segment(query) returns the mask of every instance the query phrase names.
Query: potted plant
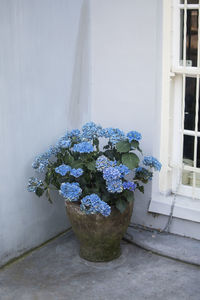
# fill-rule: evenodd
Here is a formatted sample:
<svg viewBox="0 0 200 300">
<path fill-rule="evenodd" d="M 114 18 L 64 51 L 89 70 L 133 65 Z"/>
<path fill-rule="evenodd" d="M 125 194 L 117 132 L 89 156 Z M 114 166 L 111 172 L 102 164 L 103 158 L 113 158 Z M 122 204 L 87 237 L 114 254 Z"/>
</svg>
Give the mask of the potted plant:
<svg viewBox="0 0 200 300">
<path fill-rule="evenodd" d="M 60 138 L 55 146 L 51 146 L 48 151 L 36 157 L 32 167 L 40 174 L 44 174 L 36 177 L 30 177 L 28 185 L 28 191 L 33 192 L 40 197 L 45 193 L 49 201 L 52 203 L 50 195 L 51 189 L 56 189 L 65 200 L 67 212 L 69 218 L 73 229 L 80 242 L 80 256 L 91 261 L 109 261 L 120 256 L 120 242 L 130 222 L 133 207 L 134 193 L 137 188 L 140 192 L 144 192 L 144 184 L 151 180 L 153 175 L 152 169 L 161 170 L 161 164 L 157 159 L 151 156 L 147 156 L 143 157 L 139 144 L 141 138 L 141 134 L 135 131 L 131 131 L 126 134 L 117 128 L 104 128 L 92 122 L 84 124 L 81 131 L 77 129 L 71 131 L 67 131 L 65 135 Z"/>
</svg>

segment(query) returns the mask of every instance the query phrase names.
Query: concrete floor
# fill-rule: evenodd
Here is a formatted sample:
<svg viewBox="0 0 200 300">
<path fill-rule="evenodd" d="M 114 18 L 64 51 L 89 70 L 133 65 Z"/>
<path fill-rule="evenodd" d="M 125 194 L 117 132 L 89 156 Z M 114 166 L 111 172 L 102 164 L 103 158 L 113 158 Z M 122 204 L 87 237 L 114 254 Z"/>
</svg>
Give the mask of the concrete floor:
<svg viewBox="0 0 200 300">
<path fill-rule="evenodd" d="M 22 259 L 0 271 L 0 300 L 77 300 L 110 300 L 114 299 L 137 300 L 151 299 L 174 300 L 200 300 L 200 267 L 195 266 L 179 262 L 153 254 L 126 242 L 122 242 L 123 253 L 121 257 L 114 261 L 107 263 L 93 263 L 85 261 L 78 256 L 78 244 L 73 234 L 69 232 L 63 235 Z"/>
<path fill-rule="evenodd" d="M 124 236 L 131 241 L 136 245 L 146 250 L 153 252 L 153 253 L 163 255 L 163 256 L 173 258 L 180 261 L 185 262 L 196 265 L 200 267 L 200 241 L 186 237 L 181 236 L 164 232 L 162 233 L 157 232 L 159 231 L 145 230 L 138 226 L 132 226 L 128 228 L 127 234 Z"/>
</svg>

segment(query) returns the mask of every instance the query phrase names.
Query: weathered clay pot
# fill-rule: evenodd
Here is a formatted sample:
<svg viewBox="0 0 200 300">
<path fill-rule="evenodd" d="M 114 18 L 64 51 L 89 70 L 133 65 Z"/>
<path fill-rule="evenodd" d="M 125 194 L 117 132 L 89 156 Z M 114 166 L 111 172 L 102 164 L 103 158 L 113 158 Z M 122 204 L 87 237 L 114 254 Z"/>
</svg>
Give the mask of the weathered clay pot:
<svg viewBox="0 0 200 300">
<path fill-rule="evenodd" d="M 110 261 L 120 256 L 121 252 L 120 246 L 120 242 L 129 225 L 132 213 L 133 203 L 129 204 L 129 205 L 122 215 L 117 209 L 112 207 L 111 216 L 105 217 L 99 214 L 87 215 L 79 209 L 81 208 L 78 204 L 71 202 L 66 202 L 67 214 L 72 226 L 74 232 L 80 242 L 80 256 L 85 259 L 89 261 L 101 262 Z"/>
</svg>

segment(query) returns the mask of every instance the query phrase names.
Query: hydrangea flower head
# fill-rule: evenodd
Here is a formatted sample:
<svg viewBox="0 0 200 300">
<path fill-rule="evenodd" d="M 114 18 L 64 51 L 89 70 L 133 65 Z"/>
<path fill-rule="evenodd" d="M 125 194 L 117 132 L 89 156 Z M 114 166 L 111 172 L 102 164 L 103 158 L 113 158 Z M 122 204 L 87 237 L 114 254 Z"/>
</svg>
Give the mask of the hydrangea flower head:
<svg viewBox="0 0 200 300">
<path fill-rule="evenodd" d="M 104 132 L 101 126 L 99 125 L 97 125 L 93 122 L 89 122 L 85 124 L 82 128 L 82 137 L 87 139 L 91 139 L 101 137 L 103 136 Z"/>
<path fill-rule="evenodd" d="M 109 168 L 105 168 L 103 171 L 103 178 L 107 181 L 118 180 L 121 176 L 121 174 L 119 170 L 115 167 L 107 167 Z"/>
<path fill-rule="evenodd" d="M 120 178 L 122 178 L 130 173 L 130 169 L 126 166 L 122 164 L 119 164 L 121 165 L 114 167 L 117 169 L 118 169 L 121 175 Z"/>
<path fill-rule="evenodd" d="M 75 168 L 70 170 L 70 175 L 75 177 L 76 178 L 80 177 L 83 173 L 83 169 L 80 168 L 76 169 Z"/>
<path fill-rule="evenodd" d="M 59 193 L 68 201 L 78 201 L 79 198 L 82 192 L 82 190 L 79 185 L 78 183 L 72 183 L 66 182 L 68 183 L 62 183 L 60 187 Z"/>
<path fill-rule="evenodd" d="M 140 133 L 136 131 L 131 131 L 127 133 L 127 137 L 129 140 L 129 142 L 132 142 L 133 140 L 137 141 L 141 140 L 142 137 Z"/>
<path fill-rule="evenodd" d="M 128 181 L 129 182 L 124 182 L 123 184 L 123 188 L 129 190 L 133 192 L 136 188 L 136 184 L 134 182 Z"/>
<path fill-rule="evenodd" d="M 156 170 L 159 171 L 161 170 L 161 166 L 162 166 L 160 162 L 155 158 L 152 156 L 145 156 L 143 162 L 144 165 L 152 167 Z"/>
<path fill-rule="evenodd" d="M 36 192 L 36 189 L 44 184 L 43 183 L 41 180 L 40 180 L 34 177 L 30 177 L 32 178 L 29 178 L 27 189 L 29 192 Z"/>
<path fill-rule="evenodd" d="M 63 164 L 61 165 L 56 168 L 55 167 L 55 172 L 63 176 L 65 176 L 67 173 L 71 171 L 71 167 L 68 165 Z"/>
<path fill-rule="evenodd" d="M 90 153 L 94 151 L 94 149 L 93 145 L 89 142 L 80 142 L 82 143 L 75 144 L 72 149 L 74 152 L 85 153 Z"/>
<path fill-rule="evenodd" d="M 104 137 L 109 138 L 109 141 L 114 145 L 120 141 L 125 139 L 125 135 L 124 132 L 117 128 L 106 128 L 105 130 Z"/>
<path fill-rule="evenodd" d="M 79 129 L 75 129 L 70 132 L 70 137 L 78 137 L 79 138 L 81 134 L 80 130 Z"/>
<path fill-rule="evenodd" d="M 94 194 L 92 194 L 83 198 L 81 201 L 80 209 L 86 213 L 87 214 L 94 214 L 99 213 L 106 217 L 110 215 L 111 211 L 111 207 L 106 203 L 100 199 L 98 195 Z"/>
<path fill-rule="evenodd" d="M 97 170 L 102 172 L 105 168 L 112 167 L 116 166 L 117 162 L 115 161 L 110 161 L 106 156 L 102 155 L 101 156 L 100 155 L 96 161 L 96 166 Z"/>
<path fill-rule="evenodd" d="M 37 156 L 32 164 L 32 167 L 38 171 L 42 173 L 43 172 L 44 172 L 49 163 L 49 159 L 48 161 L 49 156 L 48 152 L 46 152 L 42 154 L 38 156 Z"/>
<path fill-rule="evenodd" d="M 117 180 L 107 181 L 106 180 L 106 184 L 108 192 L 113 193 L 121 193 L 123 191 L 123 187 L 122 180 L 120 179 L 115 179 Z"/>
<path fill-rule="evenodd" d="M 49 151 L 48 149 L 49 156 L 56 155 L 59 151 L 59 147 L 57 146 L 50 146 Z"/>
<path fill-rule="evenodd" d="M 57 144 L 58 147 L 62 148 L 66 149 L 64 148 L 69 148 L 71 145 L 71 140 L 67 137 L 63 136 L 65 137 L 61 137 Z"/>
</svg>

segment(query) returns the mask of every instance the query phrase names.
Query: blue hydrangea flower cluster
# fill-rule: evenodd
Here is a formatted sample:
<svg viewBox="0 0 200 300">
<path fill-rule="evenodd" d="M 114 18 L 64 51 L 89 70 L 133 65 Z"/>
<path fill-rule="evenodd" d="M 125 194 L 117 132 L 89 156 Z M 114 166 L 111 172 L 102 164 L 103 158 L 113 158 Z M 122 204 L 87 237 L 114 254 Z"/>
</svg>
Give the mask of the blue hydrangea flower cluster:
<svg viewBox="0 0 200 300">
<path fill-rule="evenodd" d="M 90 153 L 94 151 L 94 148 L 92 144 L 88 142 L 80 142 L 82 143 L 75 144 L 72 149 L 72 151 L 82 153 Z"/>
<path fill-rule="evenodd" d="M 121 174 L 119 170 L 115 167 L 108 167 L 103 170 L 103 177 L 106 181 L 107 190 L 112 193 L 121 193 L 123 190 L 123 186 L 121 178 Z"/>
<path fill-rule="evenodd" d="M 57 146 L 50 146 L 49 150 L 48 151 L 49 157 L 50 157 L 57 154 L 59 151 L 59 147 Z"/>
<path fill-rule="evenodd" d="M 103 137 L 104 135 L 104 131 L 100 125 L 97 125 L 93 122 L 89 122 L 85 124 L 82 128 L 82 137 L 86 139 L 89 139 L 90 140 L 94 138 Z"/>
<path fill-rule="evenodd" d="M 104 131 L 104 136 L 105 138 L 109 138 L 109 141 L 114 145 L 120 141 L 125 139 L 125 135 L 124 132 L 117 128 L 106 128 Z"/>
<path fill-rule="evenodd" d="M 123 184 L 123 188 L 129 190 L 133 192 L 136 188 L 136 184 L 134 182 L 128 181 L 129 182 L 124 182 Z"/>
<path fill-rule="evenodd" d="M 80 168 L 76 169 L 75 168 L 70 170 L 70 175 L 76 178 L 80 177 L 83 173 L 83 169 Z"/>
<path fill-rule="evenodd" d="M 71 136 L 69 137 L 73 137 L 80 138 L 81 134 L 80 130 L 79 129 L 75 129 L 71 131 L 69 135 Z"/>
<path fill-rule="evenodd" d="M 121 177 L 121 173 L 120 172 L 117 168 L 113 167 L 107 167 L 109 168 L 105 168 L 103 171 L 103 177 L 106 181 L 110 181 L 119 179 Z"/>
<path fill-rule="evenodd" d="M 79 198 L 82 192 L 82 190 L 79 185 L 79 183 L 73 183 L 65 182 L 67 183 L 62 183 L 60 187 L 59 193 L 68 201 L 78 201 Z"/>
<path fill-rule="evenodd" d="M 152 156 L 145 156 L 143 162 L 144 165 L 152 167 L 156 170 L 159 171 L 161 170 L 161 166 L 162 166 L 160 162 L 155 158 Z"/>
<path fill-rule="evenodd" d="M 131 131 L 127 133 L 127 137 L 129 140 L 129 142 L 132 142 L 133 140 L 137 141 L 141 140 L 142 137 L 140 133 L 136 131 Z"/>
<path fill-rule="evenodd" d="M 42 154 L 38 156 L 37 156 L 32 164 L 32 167 L 41 173 L 44 172 L 49 163 L 50 153 L 46 152 Z"/>
<path fill-rule="evenodd" d="M 120 178 L 124 178 L 124 176 L 128 175 L 130 173 L 130 169 L 126 166 L 122 164 L 120 164 L 120 165 L 115 167 L 120 173 L 121 174 Z"/>
<path fill-rule="evenodd" d="M 113 193 L 121 193 L 123 190 L 123 184 L 121 179 L 116 179 L 118 180 L 106 181 L 106 185 L 108 192 Z"/>
<path fill-rule="evenodd" d="M 55 167 L 55 172 L 63 176 L 65 176 L 67 173 L 71 171 L 71 167 L 68 165 L 63 164 L 61 165 L 56 168 Z"/>
<path fill-rule="evenodd" d="M 145 180 L 152 180 L 153 175 L 152 172 L 151 172 L 146 169 L 142 167 L 138 167 L 137 169 L 136 167 L 135 173 L 136 177 L 143 178 Z"/>
<path fill-rule="evenodd" d="M 62 137 L 61 137 L 57 144 L 58 147 L 65 149 L 70 147 L 71 145 L 71 140 L 66 136 Z"/>
<path fill-rule="evenodd" d="M 105 168 L 112 167 L 116 166 L 117 162 L 115 161 L 110 161 L 106 156 L 102 155 L 101 156 L 100 155 L 96 161 L 96 166 L 97 170 L 102 172 Z"/>
<path fill-rule="evenodd" d="M 95 194 L 91 194 L 83 198 L 81 201 L 80 209 L 86 213 L 87 214 L 95 214 L 99 213 L 106 217 L 110 215 L 111 211 L 111 207 L 106 203 L 99 198 L 99 196 Z"/>
<path fill-rule="evenodd" d="M 27 190 L 30 192 L 36 192 L 36 189 L 44 184 L 43 183 L 41 180 L 40 180 L 34 177 L 30 177 L 32 178 L 29 178 Z"/>
</svg>

